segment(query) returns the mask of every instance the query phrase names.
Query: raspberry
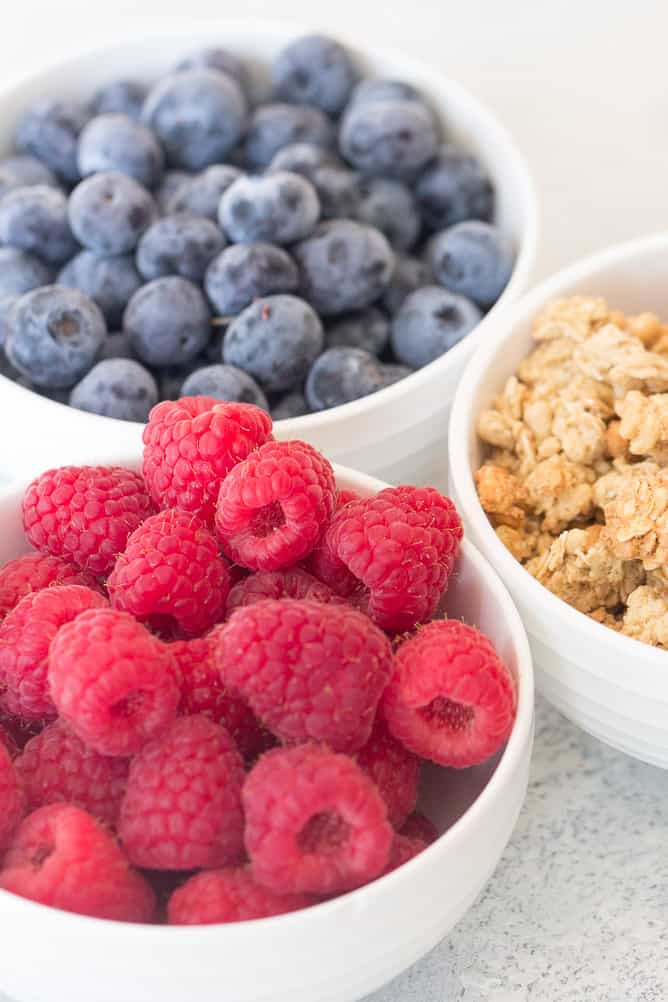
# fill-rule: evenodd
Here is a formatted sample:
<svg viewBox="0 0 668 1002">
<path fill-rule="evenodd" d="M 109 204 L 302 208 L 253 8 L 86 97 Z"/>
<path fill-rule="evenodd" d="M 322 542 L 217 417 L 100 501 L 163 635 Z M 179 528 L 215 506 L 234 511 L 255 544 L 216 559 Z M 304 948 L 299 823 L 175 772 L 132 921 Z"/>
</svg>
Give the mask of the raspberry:
<svg viewBox="0 0 668 1002">
<path fill-rule="evenodd" d="M 333 470 L 330 463 L 306 442 L 290 441 L 286 442 L 269 442 L 258 449 L 229 473 L 221 487 L 216 508 L 215 529 L 224 551 L 234 562 L 257 570 L 272 571 L 288 567 L 305 557 L 316 545 L 332 515 L 335 506 L 336 490 Z"/>
<path fill-rule="evenodd" d="M 20 750 L 18 745 L 11 730 L 6 727 L 3 723 L 0 723 L 0 746 L 4 747 L 11 759 L 15 759 L 18 755 Z"/>
<path fill-rule="evenodd" d="M 24 813 L 24 799 L 15 767 L 5 746 L 0 743 L 0 850 L 4 849 Z"/>
<path fill-rule="evenodd" d="M 227 598 L 227 615 L 237 608 L 250 605 L 266 599 L 294 598 L 326 603 L 333 602 L 340 604 L 342 600 L 329 587 L 298 567 L 293 567 L 287 570 L 271 572 L 258 572 L 243 579 L 232 588 Z"/>
<path fill-rule="evenodd" d="M 392 734 L 414 753 L 443 765 L 462 768 L 480 763 L 497 751 L 510 734 L 515 714 L 516 695 L 514 681 L 489 640 L 472 627 L 455 620 L 442 620 L 427 624 L 413 637 L 400 646 L 396 653 L 394 673 L 383 697 L 382 711 Z"/>
<path fill-rule="evenodd" d="M 235 922 L 275 916 L 307 907 L 314 902 L 306 895 L 283 895 L 277 894 L 257 883 L 249 867 L 240 867 L 203 872 L 192 877 L 173 894 L 168 904 L 168 922 L 173 925 L 197 925 Z"/>
<path fill-rule="evenodd" d="M 463 533 L 461 522 L 452 502 L 434 489 L 402 486 L 386 489 L 367 499 L 350 502 L 336 513 L 323 539 L 323 544 L 314 555 L 309 570 L 340 594 L 352 597 L 384 630 L 402 632 L 433 615 L 445 589 L 456 558 Z"/>
<path fill-rule="evenodd" d="M 377 706 L 391 671 L 391 652 L 388 640 L 364 615 L 346 606 L 329 605 L 303 600 L 284 599 L 276 601 L 269 600 L 236 610 L 220 634 L 218 653 L 223 679 L 239 693 L 269 730 L 286 743 L 311 739 L 328 742 L 336 751 L 355 751 L 365 744 L 370 735 Z"/>
<path fill-rule="evenodd" d="M 88 611 L 61 629 L 52 643 L 49 656 L 49 679 L 51 694 L 61 716 L 87 746 L 103 755 L 128 756 L 136 752 L 150 739 L 167 728 L 175 716 L 179 698 L 177 673 L 168 648 L 128 614 L 112 609 Z"/>
<path fill-rule="evenodd" d="M 336 509 L 338 510 L 350 502 L 353 501 L 361 500 L 361 496 L 356 491 L 349 489 L 341 489 L 337 491 L 336 504 Z"/>
<path fill-rule="evenodd" d="M 0 743 L 4 744 L 13 759 L 17 756 L 28 741 L 39 733 L 43 726 L 43 722 L 25 722 L 16 716 L 5 714 L 0 710 Z"/>
<path fill-rule="evenodd" d="M 393 835 L 383 800 L 373 784 L 350 758 L 313 743 L 287 749 L 277 749 L 264 755 L 249 774 L 243 787 L 243 801 L 246 818 L 245 841 L 255 879 L 277 893 L 305 893 L 328 894 L 357 887 L 378 876 L 387 863 Z"/>
<path fill-rule="evenodd" d="M 155 912 L 155 897 L 146 881 L 131 868 L 112 836 L 86 812 L 69 804 L 56 804 L 41 808 L 27 817 L 19 827 L 6 855 L 0 875 L 0 888 L 49 906 L 92 917 L 133 922 L 150 922 Z"/>
<path fill-rule="evenodd" d="M 166 734 L 146 746 L 132 761 L 127 789 L 121 808 L 119 832 L 129 859 L 137 865 L 154 869 L 187 870 L 199 867 L 221 867 L 240 860 L 243 847 L 243 817 L 241 805 L 241 788 L 244 776 L 243 762 L 233 740 L 224 728 L 201 716 L 176 719 Z"/>
<path fill-rule="evenodd" d="M 76 467 L 70 466 L 48 471 L 32 482 L 23 498 L 23 523 L 27 539 L 38 551 L 67 559 L 78 568 L 87 570 L 97 575 L 105 575 L 110 571 L 117 556 L 124 549 L 128 536 L 153 510 L 142 476 L 132 471 L 119 467 Z"/>
<path fill-rule="evenodd" d="M 107 584 L 112 606 L 131 613 L 137 618 L 154 627 L 177 628 L 187 635 L 200 635 L 222 617 L 229 588 L 229 573 L 214 537 L 194 515 L 173 508 L 150 517 L 132 533 L 123 552 L 118 558 Z"/>
<path fill-rule="evenodd" d="M 0 624 L 0 703 L 8 712 L 28 721 L 39 721 L 56 717 L 56 710 L 49 689 L 47 672 L 49 647 L 60 628 L 86 610 L 106 607 L 108 602 L 100 594 L 80 585 L 70 585 L 45 589 L 25 596 Z"/>
<path fill-rule="evenodd" d="M 419 838 L 411 838 L 401 834 L 397 833 L 394 836 L 390 851 L 388 862 L 383 872 L 384 875 L 393 871 L 416 856 L 426 848 L 428 843 Z"/>
<path fill-rule="evenodd" d="M 169 645 L 169 650 L 179 670 L 181 681 L 181 700 L 178 713 L 186 716 L 200 714 L 225 727 L 234 739 L 244 758 L 251 761 L 265 748 L 268 736 L 247 704 L 237 696 L 225 688 L 217 665 L 216 650 L 221 627 L 217 627 L 205 637 L 175 642 Z"/>
<path fill-rule="evenodd" d="M 30 553 L 8 562 L 0 570 L 0 621 L 24 596 L 52 586 L 78 584 L 97 589 L 96 578 L 91 574 L 79 570 L 69 563 L 57 557 L 35 553 Z"/>
<path fill-rule="evenodd" d="M 399 829 L 416 807 L 421 761 L 402 745 L 391 735 L 382 721 L 377 720 L 368 743 L 355 756 L 356 762 L 375 784 L 387 805 L 388 819 L 395 829 Z"/>
<path fill-rule="evenodd" d="M 159 508 L 178 508 L 199 515 L 206 523 L 211 523 L 221 482 L 235 465 L 246 458 L 251 451 L 271 439 L 272 420 L 267 413 L 254 405 L 224 402 L 208 397 L 184 397 L 177 401 L 164 401 L 153 408 L 143 434 L 144 449 L 143 472 L 153 500 Z"/>
<path fill-rule="evenodd" d="M 439 833 L 436 827 L 431 820 L 419 812 L 413 812 L 400 828 L 399 834 L 411 839 L 417 839 L 423 841 L 428 845 L 434 842 L 439 837 Z"/>
<path fill-rule="evenodd" d="M 89 748 L 61 721 L 56 721 L 47 727 L 38 735 L 29 741 L 16 763 L 16 768 L 26 795 L 29 811 L 52 803 L 67 802 L 81 808 L 110 827 L 115 827 L 127 780 L 129 760 L 104 756 Z"/>
</svg>

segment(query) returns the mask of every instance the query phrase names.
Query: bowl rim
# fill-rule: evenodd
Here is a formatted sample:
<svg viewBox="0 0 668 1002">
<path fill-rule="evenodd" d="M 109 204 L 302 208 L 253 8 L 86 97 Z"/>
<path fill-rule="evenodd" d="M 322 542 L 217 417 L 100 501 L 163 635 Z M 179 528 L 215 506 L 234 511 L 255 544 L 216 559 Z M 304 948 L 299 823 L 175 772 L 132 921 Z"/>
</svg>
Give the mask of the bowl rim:
<svg viewBox="0 0 668 1002">
<path fill-rule="evenodd" d="M 505 347 L 520 337 L 518 328 L 531 320 L 548 301 L 568 294 L 572 286 L 623 262 L 652 253 L 668 255 L 668 229 L 609 246 L 575 261 L 544 279 L 498 318 L 496 328 L 489 333 L 487 341 L 467 364 L 453 402 L 448 437 L 449 482 L 453 485 L 465 524 L 469 523 L 484 555 L 488 556 L 518 602 L 532 610 L 540 610 L 542 620 L 559 623 L 572 634 L 585 634 L 590 642 L 618 657 L 626 656 L 636 662 L 641 661 L 650 669 L 665 669 L 668 652 L 613 630 L 587 616 L 551 592 L 534 578 L 500 541 L 479 501 L 468 451 L 481 408 L 473 403 L 480 384 Z M 587 670 L 599 674 L 592 663 Z M 607 678 L 604 668 L 600 675 Z"/>
<path fill-rule="evenodd" d="M 459 847 L 464 851 L 471 831 L 478 825 L 531 754 L 534 723 L 534 677 L 532 656 L 526 631 L 512 597 L 494 568 L 475 545 L 464 537 L 458 559 L 471 563 L 484 582 L 486 592 L 492 592 L 504 613 L 517 663 L 517 707 L 513 728 L 492 774 L 474 801 L 454 823 L 427 848 L 396 870 L 364 886 L 335 898 L 298 911 L 278 916 L 226 924 L 198 926 L 176 926 L 127 923 L 89 917 L 63 911 L 0 890 L 0 912 L 24 908 L 28 917 L 40 922 L 66 923 L 71 935 L 99 933 L 123 938 L 126 932 L 153 940 L 157 949 L 175 936 L 215 940 L 224 935 L 233 943 L 236 936 L 242 938 L 258 929 L 270 932 L 279 921 L 285 929 L 289 922 L 295 926 L 314 918 L 325 922 L 337 912 L 346 909 L 354 913 L 364 904 L 373 910 L 375 900 L 402 888 L 419 870 L 439 865 L 439 858 Z M 344 480 L 373 493 L 390 486 L 379 479 L 333 463 L 336 480 Z M 0 505 L 19 503 L 31 478 L 26 476 L 21 483 L 13 483 L 0 492 Z M 137 467 L 139 453 L 121 453 L 101 456 L 101 461 Z"/>
<path fill-rule="evenodd" d="M 362 417 L 379 405 L 391 405 L 432 378 L 442 379 L 449 366 L 453 368 L 475 351 L 479 343 L 486 339 L 489 322 L 513 303 L 526 287 L 536 261 L 540 226 L 540 212 L 537 188 L 526 158 L 514 136 L 490 106 L 457 80 L 443 74 L 435 63 L 422 64 L 416 57 L 405 56 L 394 46 L 360 46 L 353 36 L 337 31 L 334 36 L 351 50 L 374 60 L 391 62 L 400 67 L 399 74 L 420 81 L 438 81 L 439 88 L 456 97 L 459 105 L 473 118 L 478 120 L 503 154 L 520 192 L 519 202 L 523 208 L 525 219 L 511 276 L 502 294 L 469 335 L 443 355 L 399 381 L 364 397 L 327 410 L 275 422 L 284 437 L 299 437 L 329 426 L 337 420 Z M 0 92 L 0 106 L 15 93 L 41 77 L 64 70 L 79 62 L 104 56 L 115 49 L 146 46 L 157 41 L 184 37 L 183 23 L 168 21 L 150 32 L 124 32 L 113 36 L 107 44 L 78 48 L 67 55 L 44 64 L 39 70 L 13 75 Z M 239 19 L 218 18 L 207 22 L 200 28 L 186 33 L 188 38 L 201 38 L 201 44 L 213 44 L 219 33 L 219 42 L 224 43 L 224 33 L 259 33 L 284 42 L 317 29 L 296 21 L 280 21 L 259 18 Z M 45 408 L 54 406 L 70 412 L 69 405 L 52 400 L 20 385 L 0 374 L 0 395 L 7 393 L 7 383 L 19 398 L 28 394 L 39 399 Z M 100 429 L 144 425 L 80 411 L 79 416 L 100 424 Z"/>
</svg>

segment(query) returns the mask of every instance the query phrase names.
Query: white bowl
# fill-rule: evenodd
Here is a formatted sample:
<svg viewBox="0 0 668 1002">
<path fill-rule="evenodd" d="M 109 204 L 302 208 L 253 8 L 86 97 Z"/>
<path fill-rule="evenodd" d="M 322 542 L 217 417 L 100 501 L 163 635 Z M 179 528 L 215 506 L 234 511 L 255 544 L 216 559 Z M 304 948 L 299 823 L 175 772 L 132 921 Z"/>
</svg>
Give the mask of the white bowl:
<svg viewBox="0 0 668 1002">
<path fill-rule="evenodd" d="M 497 196 L 496 220 L 515 244 L 517 255 L 513 274 L 500 300 L 474 332 L 444 356 L 403 381 L 372 396 L 326 412 L 278 422 L 277 438 L 302 438 L 322 450 L 332 459 L 395 482 L 436 482 L 445 478 L 444 451 L 450 405 L 465 363 L 477 345 L 486 339 L 491 319 L 526 288 L 535 259 L 538 219 L 537 200 L 526 162 L 515 143 L 491 111 L 457 83 L 448 79 L 440 70 L 392 53 L 377 52 L 354 43 L 349 46 L 369 73 L 407 79 L 423 91 L 443 115 L 451 135 L 480 157 L 495 183 Z M 0 96 L 0 152 L 9 150 L 14 123 L 25 106 L 42 95 L 84 98 L 105 82 L 125 76 L 150 82 L 194 49 L 220 42 L 257 63 L 267 63 L 286 42 L 300 34 L 302 29 L 283 24 L 221 22 L 204 28 L 164 34 L 157 27 L 155 37 L 130 40 L 71 59 L 23 81 Z M 41 451 L 41 456 L 65 456 L 71 439 L 130 446 L 136 439 L 136 425 L 68 409 L 0 377 L 0 416 L 5 408 L 26 429 L 22 442 L 13 450 L 18 463 L 27 444 Z"/>
<path fill-rule="evenodd" d="M 445 833 L 421 855 L 393 873 L 360 890 L 299 913 L 233 925 L 178 928 L 132 925 L 94 920 L 50 909 L 0 890 L 0 928 L 2 932 L 0 991 L 22 1002 L 181 1002 L 188 997 L 201 1002 L 353 1002 L 384 984 L 435 946 L 466 912 L 491 875 L 510 836 L 526 792 L 533 731 L 533 681 L 530 651 L 523 626 L 508 594 L 495 573 L 471 544 L 465 541 L 447 597 L 447 613 L 478 626 L 488 634 L 517 679 L 519 696 L 516 722 L 504 751 L 482 766 L 460 772 L 426 767 L 419 805 Z M 23 489 L 13 489 L 0 498 L 0 564 L 27 550 L 21 527 L 20 504 Z M 337 483 L 369 496 L 387 485 L 344 468 L 337 468 Z M 137 467 L 137 448 L 131 453 L 99 457 L 103 460 Z"/>
<path fill-rule="evenodd" d="M 652 764 L 668 769 L 668 653 L 612 631 L 581 614 L 539 584 L 512 556 L 497 537 L 478 500 L 473 477 L 483 455 L 476 433 L 477 419 L 535 344 L 530 337 L 531 321 L 549 300 L 576 294 L 602 295 L 612 307 L 631 313 L 649 310 L 668 316 L 668 232 L 623 243 L 582 260 L 540 284 L 495 325 L 485 345 L 467 367 L 455 399 L 449 433 L 449 474 L 451 493 L 462 514 L 469 536 L 498 572 L 514 598 L 528 632 L 536 669 L 537 688 L 569 719 L 609 745 Z"/>
</svg>

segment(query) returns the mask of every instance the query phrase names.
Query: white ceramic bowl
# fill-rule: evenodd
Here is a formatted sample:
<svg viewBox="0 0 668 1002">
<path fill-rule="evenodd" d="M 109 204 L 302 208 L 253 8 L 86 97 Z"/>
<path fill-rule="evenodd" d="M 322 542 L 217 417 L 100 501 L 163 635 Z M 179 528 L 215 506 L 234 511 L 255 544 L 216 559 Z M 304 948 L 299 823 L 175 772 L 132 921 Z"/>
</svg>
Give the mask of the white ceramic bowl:
<svg viewBox="0 0 668 1002">
<path fill-rule="evenodd" d="M 497 221 L 516 246 L 517 256 L 513 274 L 500 300 L 475 331 L 443 357 L 405 380 L 372 396 L 323 413 L 278 422 L 277 437 L 306 439 L 334 460 L 396 482 L 437 482 L 445 477 L 444 451 L 450 405 L 465 363 L 477 345 L 485 340 L 492 317 L 525 290 L 535 258 L 538 212 L 535 192 L 524 157 L 497 118 L 462 86 L 444 76 L 440 70 L 395 54 L 379 52 L 351 43 L 350 48 L 369 73 L 407 79 L 423 91 L 443 115 L 451 135 L 480 157 L 497 187 Z M 84 98 L 105 82 L 125 76 L 149 82 L 166 71 L 187 53 L 215 42 L 229 47 L 258 64 L 267 64 L 284 44 L 302 32 L 300 28 L 284 24 L 222 22 L 204 28 L 163 34 L 157 27 L 155 37 L 132 40 L 80 56 L 26 79 L 0 96 L 0 152 L 9 150 L 13 126 L 24 106 L 42 95 Z M 25 432 L 22 442 L 14 448 L 16 462 L 20 462 L 26 444 L 55 458 L 65 454 L 71 440 L 122 445 L 136 440 L 136 425 L 73 410 L 27 391 L 0 376 L 0 417 L 4 409 L 22 422 Z"/>
<path fill-rule="evenodd" d="M 471 544 L 466 541 L 447 596 L 447 613 L 478 626 L 490 636 L 518 682 L 519 699 L 516 723 L 504 751 L 480 767 L 460 772 L 426 767 L 419 804 L 445 834 L 413 861 L 367 887 L 330 902 L 287 916 L 218 927 L 180 928 L 129 925 L 89 919 L 49 909 L 0 890 L 0 928 L 2 932 L 0 990 L 20 1002 L 178 1002 L 191 998 L 200 1002 L 353 1002 L 392 978 L 432 948 L 465 913 L 490 877 L 510 836 L 526 792 L 533 730 L 533 681 L 530 651 L 523 626 L 508 594 L 495 573 Z M 23 487 L 0 496 L 0 564 L 26 550 L 19 513 Z M 369 496 L 386 484 L 342 468 L 336 469 L 338 484 Z M 137 448 L 130 453 L 102 456 L 98 459 L 137 467 Z"/>
<path fill-rule="evenodd" d="M 668 769 L 668 653 L 618 634 L 579 613 L 538 583 L 513 557 L 498 539 L 478 500 L 472 473 L 480 464 L 482 453 L 476 432 L 477 419 L 535 343 L 529 335 L 532 319 L 550 299 L 577 294 L 603 295 L 613 307 L 631 313 L 649 310 L 668 316 L 668 232 L 618 245 L 582 260 L 540 284 L 495 325 L 485 345 L 467 367 L 453 406 L 449 437 L 450 490 L 462 514 L 470 539 L 480 548 L 510 590 L 527 629 L 534 658 L 538 688 L 560 711 L 588 732 L 616 748 L 652 764 Z"/>
</svg>

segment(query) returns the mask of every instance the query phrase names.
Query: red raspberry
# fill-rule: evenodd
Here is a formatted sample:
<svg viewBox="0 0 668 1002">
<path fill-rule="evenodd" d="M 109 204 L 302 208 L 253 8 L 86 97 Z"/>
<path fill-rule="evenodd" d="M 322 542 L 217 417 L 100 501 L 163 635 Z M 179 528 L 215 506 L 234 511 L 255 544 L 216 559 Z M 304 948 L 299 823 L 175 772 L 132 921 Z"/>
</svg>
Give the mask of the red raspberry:
<svg viewBox="0 0 668 1002">
<path fill-rule="evenodd" d="M 181 681 L 181 700 L 178 713 L 187 716 L 200 714 L 225 727 L 234 739 L 244 758 L 251 761 L 265 748 L 268 736 L 247 704 L 224 687 L 217 663 L 216 651 L 221 627 L 217 627 L 205 637 L 175 642 L 169 645 L 169 650 L 179 670 Z"/>
<path fill-rule="evenodd" d="M 174 893 L 168 904 L 168 922 L 173 925 L 198 925 L 237 922 L 274 916 L 298 910 L 309 906 L 314 901 L 306 895 L 279 895 L 257 883 L 249 867 L 240 867 L 202 872 L 191 878 Z"/>
<path fill-rule="evenodd" d="M 17 759 L 16 768 L 26 795 L 29 811 L 52 803 L 67 802 L 81 808 L 110 827 L 116 827 L 120 803 L 125 790 L 130 760 L 103 756 L 87 747 L 62 721 L 56 721 L 27 743 L 21 756 Z"/>
<path fill-rule="evenodd" d="M 178 508 L 198 515 L 208 523 L 213 521 L 215 505 L 221 482 L 235 465 L 246 458 L 254 449 L 271 439 L 272 420 L 264 410 L 249 404 L 223 402 L 209 397 L 184 397 L 177 401 L 164 401 L 153 408 L 143 434 L 144 450 L 143 473 L 154 501 L 159 508 Z"/>
<path fill-rule="evenodd" d="M 3 723 L 0 723 L 0 745 L 6 750 L 9 755 L 10 759 L 15 759 L 20 752 L 20 749 L 11 730 L 6 727 Z"/>
<path fill-rule="evenodd" d="M 112 605 L 153 626 L 176 626 L 187 635 L 200 635 L 222 617 L 230 585 L 227 565 L 219 554 L 218 545 L 214 537 L 194 515 L 172 508 L 148 518 L 129 538 L 124 552 L 119 556 L 107 584 Z"/>
<path fill-rule="evenodd" d="M 391 650 L 387 637 L 362 614 L 346 606 L 327 605 L 303 600 L 284 599 L 276 601 L 269 600 L 236 610 L 221 632 L 218 653 L 223 679 L 241 694 L 266 727 L 284 742 L 304 741 L 310 739 L 328 742 L 336 751 L 355 751 L 365 744 L 370 735 L 378 703 L 391 671 Z"/>
<path fill-rule="evenodd" d="M 433 615 L 445 589 L 458 552 L 463 533 L 461 522 L 452 502 L 434 489 L 402 486 L 386 489 L 367 499 L 349 503 L 336 513 L 308 569 L 340 594 L 353 597 L 384 630 L 400 632 L 407 630 Z"/>
<path fill-rule="evenodd" d="M 387 805 L 388 819 L 395 829 L 399 829 L 416 806 L 421 764 L 419 758 L 410 752 L 391 735 L 382 721 L 377 720 L 368 743 L 355 756 L 356 762 L 375 784 Z"/>
<path fill-rule="evenodd" d="M 49 656 L 49 681 L 52 696 L 60 714 L 87 746 L 103 755 L 128 756 L 136 752 L 149 740 L 167 728 L 175 716 L 179 700 L 177 673 L 168 648 L 128 614 L 111 608 L 84 613 L 61 629 L 51 645 Z"/>
<path fill-rule="evenodd" d="M 489 640 L 474 628 L 455 620 L 441 620 L 427 624 L 413 637 L 400 646 L 396 653 L 394 673 L 384 695 L 382 709 L 390 730 L 398 740 L 415 753 L 443 765 L 462 768 L 480 763 L 497 751 L 510 734 L 515 714 L 516 697 L 514 681 Z"/>
<path fill-rule="evenodd" d="M 97 582 L 92 574 L 79 570 L 69 563 L 57 557 L 35 553 L 30 553 L 8 562 L 0 570 L 0 621 L 26 595 L 36 592 L 51 586 L 75 584 L 83 585 L 97 590 Z"/>
<path fill-rule="evenodd" d="M 326 585 L 305 571 L 297 567 L 293 567 L 286 570 L 271 572 L 260 572 L 250 575 L 233 586 L 227 598 L 227 614 L 229 615 L 237 608 L 250 605 L 266 599 L 294 598 L 326 603 L 331 602 L 341 604 L 342 600 Z"/>
<path fill-rule="evenodd" d="M 439 832 L 433 822 L 424 815 L 419 812 L 413 812 L 400 828 L 399 834 L 411 839 L 416 839 L 424 842 L 428 845 L 436 841 L 439 836 Z"/>
<path fill-rule="evenodd" d="M 316 450 L 303 441 L 270 442 L 260 447 L 228 474 L 221 487 L 216 508 L 215 529 L 224 551 L 234 562 L 257 570 L 272 571 L 288 567 L 305 557 L 316 545 L 332 515 L 335 506 L 336 490 L 333 470 L 330 463 Z"/>
<path fill-rule="evenodd" d="M 166 734 L 146 746 L 132 761 L 127 789 L 121 808 L 119 832 L 129 858 L 136 865 L 153 869 L 186 870 L 202 867 L 220 867 L 239 861 L 243 848 L 243 817 L 241 805 L 241 788 L 244 776 L 243 762 L 233 740 L 224 729 L 201 715 L 177 719 Z"/>
<path fill-rule="evenodd" d="M 357 887 L 378 876 L 387 863 L 393 835 L 382 796 L 351 758 L 315 744 L 305 744 L 289 749 L 276 749 L 263 756 L 247 777 L 243 790 L 243 803 L 246 816 L 245 842 L 256 880 L 278 893 L 305 893 L 328 894 Z"/>
<path fill-rule="evenodd" d="M 350 502 L 361 500 L 361 495 L 355 491 L 350 489 L 341 489 L 337 491 L 336 504 L 336 509 L 338 510 Z"/>
<path fill-rule="evenodd" d="M 383 875 L 388 874 L 419 854 L 428 846 L 428 843 L 419 838 L 410 838 L 397 832 L 394 836 L 390 851 L 388 863 L 383 871 Z"/>
<path fill-rule="evenodd" d="M 41 552 L 64 558 L 76 566 L 99 576 L 110 572 L 117 555 L 124 549 L 128 536 L 153 510 L 142 476 L 132 471 L 119 467 L 70 466 L 47 471 L 31 483 L 23 499 L 23 524 L 28 541 Z"/>
<path fill-rule="evenodd" d="M 56 717 L 56 710 L 49 689 L 47 673 L 49 646 L 61 627 L 75 618 L 83 611 L 107 606 L 107 600 L 96 592 L 79 585 L 69 585 L 45 589 L 25 596 L 0 624 L 0 704 L 10 713 L 26 721 L 38 721 Z"/>
<path fill-rule="evenodd" d="M 15 767 L 5 746 L 0 743 L 0 850 L 4 849 L 18 824 L 24 812 L 24 796 L 19 784 L 19 779 Z"/>
<path fill-rule="evenodd" d="M 146 881 L 131 868 L 112 836 L 86 812 L 69 804 L 55 804 L 40 809 L 28 816 L 18 829 L 7 853 L 0 876 L 0 888 L 41 903 L 67 911 L 99 918 L 133 922 L 150 922 L 156 909 L 154 895 Z"/>
</svg>

